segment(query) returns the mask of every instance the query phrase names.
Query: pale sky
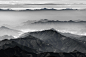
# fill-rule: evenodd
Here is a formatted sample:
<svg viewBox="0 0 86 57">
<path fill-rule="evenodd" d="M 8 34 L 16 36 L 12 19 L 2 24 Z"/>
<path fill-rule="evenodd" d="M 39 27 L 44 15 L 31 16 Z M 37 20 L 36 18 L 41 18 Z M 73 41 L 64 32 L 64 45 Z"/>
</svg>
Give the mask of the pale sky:
<svg viewBox="0 0 86 57">
<path fill-rule="evenodd" d="M 18 4 L 29 3 L 33 4 L 46 3 L 57 3 L 55 4 L 62 3 L 86 3 L 86 0 L 0 0 L 0 4 Z"/>
</svg>

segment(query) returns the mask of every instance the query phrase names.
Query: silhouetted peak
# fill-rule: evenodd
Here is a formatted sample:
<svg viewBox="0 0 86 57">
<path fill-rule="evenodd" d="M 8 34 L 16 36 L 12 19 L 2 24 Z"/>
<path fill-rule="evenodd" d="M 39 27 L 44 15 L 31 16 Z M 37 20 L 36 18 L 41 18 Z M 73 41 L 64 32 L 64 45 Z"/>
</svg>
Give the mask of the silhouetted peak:
<svg viewBox="0 0 86 57">
<path fill-rule="evenodd" d="M 51 34 L 55 33 L 56 34 L 61 34 L 53 28 L 50 29 L 47 29 L 45 30 L 32 32 L 31 32 L 27 34 L 38 33 L 36 34 L 40 33 L 49 34 L 53 33 Z"/>
<path fill-rule="evenodd" d="M 48 31 L 55 32 L 59 33 L 53 28 L 46 30 L 43 31 L 47 32 L 45 31 L 50 32 Z"/>
<path fill-rule="evenodd" d="M 57 31 L 53 28 L 49 29 L 55 31 Z"/>
</svg>

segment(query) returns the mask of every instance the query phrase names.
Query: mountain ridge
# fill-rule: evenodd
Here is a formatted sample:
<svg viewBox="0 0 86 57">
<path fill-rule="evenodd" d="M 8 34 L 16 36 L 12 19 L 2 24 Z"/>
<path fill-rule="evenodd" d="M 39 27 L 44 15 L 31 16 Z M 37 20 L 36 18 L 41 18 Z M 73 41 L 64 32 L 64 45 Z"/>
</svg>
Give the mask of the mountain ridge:
<svg viewBox="0 0 86 57">
<path fill-rule="evenodd" d="M 34 49 L 44 52 L 49 51 L 50 52 L 51 50 L 51 52 L 55 50 L 58 50 L 56 51 L 61 52 L 61 49 L 60 51 L 57 47 L 57 49 L 50 44 L 43 41 L 30 35 L 27 36 L 22 38 L 21 37 L 17 39 L 12 40 L 20 44 Z M 24 43 L 25 44 L 22 44 L 22 40 Z M 19 43 L 19 41 L 20 41 L 20 42 Z"/>
<path fill-rule="evenodd" d="M 7 52 L 4 54 L 8 54 L 9 57 L 11 53 L 8 53 L 8 51 L 13 53 L 12 54 L 11 56 L 15 56 L 13 55 L 20 56 L 30 56 L 34 57 L 32 56 L 43 57 L 48 57 L 52 56 L 56 57 L 56 56 L 61 57 L 65 56 L 63 57 L 78 57 L 83 56 L 85 57 L 86 56 L 85 52 L 86 54 L 86 43 L 84 43 L 84 41 L 73 39 L 72 39 L 61 34 L 59 32 L 52 28 L 52 29 L 45 30 L 41 31 L 31 32 L 26 33 L 24 37 L 20 37 L 16 39 L 12 39 L 8 40 L 7 39 L 0 41 L 0 52 Z M 22 54 L 24 55 L 19 55 Z M 17 53 L 14 53 L 15 52 Z M 20 53 L 21 52 L 23 53 Z"/>
<path fill-rule="evenodd" d="M 9 27 L 1 26 L 0 29 L 0 36 L 8 35 L 9 36 L 19 36 L 19 34 L 21 31 L 13 29 L 7 28 Z"/>
<path fill-rule="evenodd" d="M 33 36 L 40 39 L 41 40 L 54 46 L 54 47 L 56 47 L 64 52 L 70 52 L 74 50 L 77 50 L 81 52 L 85 52 L 86 49 L 86 46 L 83 41 L 80 41 L 76 39 L 71 39 L 70 37 L 67 37 L 59 33 L 59 32 L 57 32 L 56 30 L 52 30 L 51 28 L 50 30 L 43 30 L 44 31 L 28 32 L 28 33 L 26 33 L 27 35 L 31 35 Z M 82 48 L 82 50 L 80 50 Z M 82 51 L 83 50 L 83 51 Z"/>
<path fill-rule="evenodd" d="M 0 41 L 0 50 L 3 49 L 11 48 L 17 46 L 26 51 L 29 52 L 37 53 L 39 51 L 37 51 L 33 49 L 19 44 L 11 40 L 6 40 L 8 39 Z"/>
</svg>

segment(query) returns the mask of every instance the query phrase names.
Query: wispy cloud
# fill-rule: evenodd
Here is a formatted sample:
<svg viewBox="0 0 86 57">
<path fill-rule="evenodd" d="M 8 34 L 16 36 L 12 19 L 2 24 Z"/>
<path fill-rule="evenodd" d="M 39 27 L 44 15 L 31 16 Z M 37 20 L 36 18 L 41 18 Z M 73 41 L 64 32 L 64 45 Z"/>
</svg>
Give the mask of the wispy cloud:
<svg viewBox="0 0 86 57">
<path fill-rule="evenodd" d="M 86 0 L 0 0 L 0 4 L 37 4 L 50 3 L 54 3 L 58 4 L 59 3 L 86 3 Z"/>
</svg>

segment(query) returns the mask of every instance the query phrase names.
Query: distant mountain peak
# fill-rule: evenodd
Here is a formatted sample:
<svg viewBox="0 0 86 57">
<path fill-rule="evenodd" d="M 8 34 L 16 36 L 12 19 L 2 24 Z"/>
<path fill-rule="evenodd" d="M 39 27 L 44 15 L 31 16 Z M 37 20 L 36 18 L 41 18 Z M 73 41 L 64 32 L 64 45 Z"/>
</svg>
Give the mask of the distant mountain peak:
<svg viewBox="0 0 86 57">
<path fill-rule="evenodd" d="M 0 36 L 4 36 L 4 34 L 6 38 L 8 34 L 9 38 L 11 36 L 15 37 L 19 36 L 19 35 L 21 31 L 19 30 L 13 29 L 5 26 L 1 26 L 0 29 Z M 1 38 L 0 37 L 0 39 L 1 39 Z"/>
<path fill-rule="evenodd" d="M 42 20 L 38 20 L 41 22 L 48 22 L 48 19 L 40 19 Z"/>
<path fill-rule="evenodd" d="M 43 30 L 43 31 L 47 32 L 52 31 L 50 32 L 55 32 L 59 34 L 60 34 L 56 29 L 52 28 L 51 29 Z M 41 32 L 42 32 L 42 31 L 41 30 Z"/>
<path fill-rule="evenodd" d="M 10 29 L 8 27 L 2 26 L 0 28 L 6 29 Z"/>
</svg>

